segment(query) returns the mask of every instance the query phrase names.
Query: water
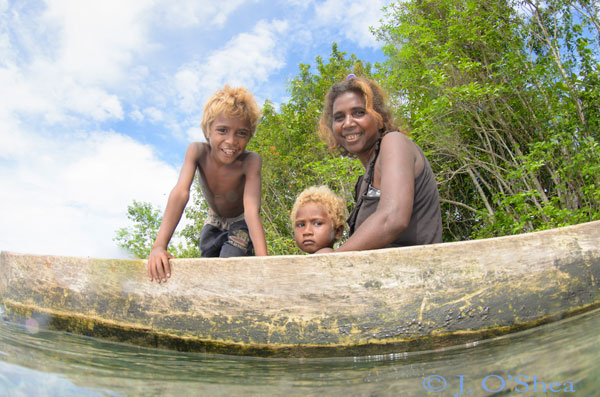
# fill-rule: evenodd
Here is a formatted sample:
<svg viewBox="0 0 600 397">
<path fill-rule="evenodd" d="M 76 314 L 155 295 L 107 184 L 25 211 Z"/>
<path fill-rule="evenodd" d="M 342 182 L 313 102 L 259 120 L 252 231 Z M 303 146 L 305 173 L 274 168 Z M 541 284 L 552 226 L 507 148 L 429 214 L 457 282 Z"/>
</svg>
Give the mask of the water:
<svg viewBox="0 0 600 397">
<path fill-rule="evenodd" d="M 363 396 L 486 396 L 490 395 L 513 396 L 572 396 L 600 396 L 600 309 L 589 313 L 515 334 L 478 343 L 429 352 L 378 356 L 323 359 L 272 359 L 175 352 L 143 348 L 12 324 L 0 323 L 0 396 L 123 396 L 204 395 L 219 396 L 252 395 L 320 396 L 326 395 Z"/>
</svg>

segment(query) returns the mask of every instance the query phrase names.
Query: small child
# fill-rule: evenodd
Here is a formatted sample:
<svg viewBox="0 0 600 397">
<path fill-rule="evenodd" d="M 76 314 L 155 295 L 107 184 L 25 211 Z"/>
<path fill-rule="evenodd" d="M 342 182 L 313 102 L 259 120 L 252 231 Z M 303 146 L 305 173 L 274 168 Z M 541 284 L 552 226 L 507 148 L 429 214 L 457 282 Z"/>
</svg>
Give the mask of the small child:
<svg viewBox="0 0 600 397">
<path fill-rule="evenodd" d="M 169 259 L 174 256 L 167 252 L 168 244 L 181 217 L 190 195 L 190 190 L 196 170 L 198 170 L 200 186 L 210 209 L 209 214 L 200 235 L 201 257 L 224 257 L 253 255 L 255 251 L 258 256 L 267 255 L 267 250 L 264 229 L 259 215 L 261 196 L 261 169 L 262 161 L 259 154 L 244 150 L 254 133 L 260 117 L 260 111 L 252 95 L 244 88 L 233 88 L 227 86 L 216 92 L 205 104 L 201 125 L 207 142 L 193 142 L 188 146 L 178 181 L 171 191 L 159 231 L 148 260 L 148 274 L 151 281 L 165 282 L 171 274 Z"/>
<path fill-rule="evenodd" d="M 338 196 L 326 186 L 313 186 L 306 189 L 300 193 L 295 202 L 291 214 L 291 220 L 296 243 L 301 250 L 311 254 L 318 251 L 323 252 L 327 252 L 331 251 L 335 242 L 341 238 L 344 228 L 347 213 L 345 200 Z"/>
</svg>

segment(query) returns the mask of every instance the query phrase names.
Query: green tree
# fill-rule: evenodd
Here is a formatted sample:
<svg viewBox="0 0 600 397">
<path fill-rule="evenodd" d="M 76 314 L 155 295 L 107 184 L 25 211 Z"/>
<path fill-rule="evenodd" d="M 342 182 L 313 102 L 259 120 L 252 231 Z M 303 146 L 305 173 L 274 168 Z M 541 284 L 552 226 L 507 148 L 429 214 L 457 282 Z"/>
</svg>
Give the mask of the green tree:
<svg viewBox="0 0 600 397">
<path fill-rule="evenodd" d="M 264 115 L 248 148 L 259 153 L 263 160 L 262 178 L 263 190 L 263 200 L 262 211 L 269 250 L 270 254 L 296 254 L 300 253 L 295 244 L 290 223 L 290 211 L 297 195 L 304 189 L 312 185 L 327 185 L 351 203 L 354 183 L 362 168 L 359 162 L 351 158 L 335 156 L 329 153 L 325 145 L 319 141 L 316 131 L 325 96 L 331 85 L 350 73 L 371 76 L 371 66 L 352 55 L 348 56 L 333 43 L 331 56 L 326 63 L 321 57 L 316 57 L 316 73 L 312 74 L 310 65 L 300 64 L 300 74 L 287 84 L 291 100 L 280 105 L 278 110 L 270 101 L 266 102 L 263 111 Z"/>
<path fill-rule="evenodd" d="M 134 225 L 118 229 L 114 240 L 120 246 L 138 258 L 148 258 L 162 221 L 162 209 L 154 207 L 150 202 L 139 202 L 134 200 L 132 204 L 128 206 L 128 218 Z M 200 257 L 200 251 L 198 245 L 200 231 L 208 212 L 208 206 L 202 197 L 199 184 L 196 180 L 192 186 L 191 196 L 184 213 L 188 223 L 179 231 L 175 232 L 168 247 L 168 251 L 178 258 L 193 257 Z"/>
<path fill-rule="evenodd" d="M 484 2 L 473 0 L 417 0 L 394 3 L 387 8 L 385 22 L 377 31 L 378 37 L 385 42 L 384 51 L 388 58 L 377 75 L 395 99 L 398 114 L 407 120 L 413 131 L 413 137 L 426 151 L 438 178 L 442 202 L 446 241 L 511 234 L 597 219 L 600 215 L 598 128 L 599 91 L 598 76 L 598 42 L 591 39 L 598 30 L 591 3 L 564 0 L 544 2 L 544 6 L 530 1 L 514 2 L 499 0 Z M 587 16 L 578 10 L 588 10 Z"/>
<path fill-rule="evenodd" d="M 133 226 L 126 228 L 121 228 L 117 230 L 115 240 L 120 247 L 124 248 L 139 258 L 147 257 L 157 236 L 162 218 L 160 209 L 154 208 L 151 203 L 145 202 L 138 202 L 134 200 L 132 204 L 128 206 L 128 219 L 133 222 Z"/>
<path fill-rule="evenodd" d="M 319 140 L 316 131 L 325 96 L 330 86 L 350 73 L 371 76 L 371 66 L 352 55 L 348 56 L 333 44 L 331 56 L 326 63 L 320 56 L 316 60 L 316 74 L 312 73 L 309 65 L 301 64 L 299 75 L 290 81 L 288 85 L 290 100 L 277 108 L 272 102 L 266 101 L 263 107 L 263 116 L 255 134 L 248 146 L 248 150 L 258 152 L 263 159 L 262 176 L 263 194 L 261 212 L 270 254 L 300 254 L 294 242 L 290 221 L 290 211 L 297 195 L 308 186 L 325 184 L 346 199 L 351 206 L 354 182 L 363 169 L 360 163 L 352 158 L 333 156 Z M 147 257 L 157 233 L 161 220 L 161 212 L 147 203 L 134 202 L 129 208 L 129 217 L 134 223 L 134 227 L 118 229 L 116 242 L 139 257 Z M 186 207 L 185 213 L 189 223 L 176 235 L 184 240 L 177 245 L 170 244 L 169 250 L 177 257 L 199 256 L 197 245 L 200 232 L 209 209 L 195 182 L 194 195 Z"/>
<path fill-rule="evenodd" d="M 424 149 L 438 179 L 444 222 L 444 241 L 460 240 L 518 233 L 600 219 L 600 28 L 597 3 L 591 0 L 549 0 L 542 3 L 532 0 L 494 0 L 487 2 L 472 0 L 411 0 L 393 3 L 385 9 L 386 17 L 375 33 L 384 44 L 385 61 L 373 73 L 371 65 L 338 50 L 334 43 L 329 60 L 317 59 L 314 74 L 309 65 L 301 64 L 299 74 L 287 84 L 290 100 L 277 106 L 269 101 L 265 101 L 263 118 L 248 148 L 262 155 L 263 200 L 262 213 L 270 254 L 297 254 L 289 219 L 289 211 L 297 194 L 310 185 L 325 184 L 346 198 L 351 208 L 353 185 L 362 168 L 357 160 L 330 155 L 315 133 L 326 93 L 332 84 L 350 73 L 376 78 L 387 89 L 397 118 L 404 121 L 412 132 L 412 138 Z M 154 232 L 157 224 L 145 208 L 133 209 L 133 219 L 141 228 L 119 233 L 119 242 L 133 250 L 147 249 L 151 240 L 142 229 Z M 180 232 L 185 240 L 184 255 L 197 255 L 195 244 L 208 207 L 199 196 L 185 211 L 192 222 Z"/>
</svg>

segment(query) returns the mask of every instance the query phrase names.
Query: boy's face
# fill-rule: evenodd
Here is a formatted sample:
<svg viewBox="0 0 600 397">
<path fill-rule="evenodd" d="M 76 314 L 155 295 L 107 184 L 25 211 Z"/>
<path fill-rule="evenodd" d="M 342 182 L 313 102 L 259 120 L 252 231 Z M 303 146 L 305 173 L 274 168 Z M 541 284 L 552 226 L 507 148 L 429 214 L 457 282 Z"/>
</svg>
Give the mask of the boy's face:
<svg viewBox="0 0 600 397">
<path fill-rule="evenodd" d="M 236 160 L 245 150 L 251 136 L 249 122 L 242 119 L 228 117 L 220 113 L 211 124 L 210 128 L 209 143 L 211 147 L 211 152 L 215 159 L 220 162 L 225 164 L 229 164 Z"/>
<path fill-rule="evenodd" d="M 333 228 L 333 224 L 326 211 L 321 205 L 314 203 L 309 203 L 299 207 L 296 214 L 296 218 L 294 226 L 294 234 L 295 240 L 299 248 L 305 252 L 312 254 L 322 248 L 328 247 L 332 247 L 335 241 L 341 237 L 343 227 L 339 227 L 337 230 Z"/>
</svg>

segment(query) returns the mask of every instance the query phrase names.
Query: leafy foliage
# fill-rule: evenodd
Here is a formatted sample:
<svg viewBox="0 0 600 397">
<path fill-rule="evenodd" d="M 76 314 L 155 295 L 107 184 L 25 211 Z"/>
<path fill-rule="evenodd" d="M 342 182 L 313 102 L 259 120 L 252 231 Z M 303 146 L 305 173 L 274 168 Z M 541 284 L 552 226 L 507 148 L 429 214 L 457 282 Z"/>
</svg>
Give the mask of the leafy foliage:
<svg viewBox="0 0 600 397">
<path fill-rule="evenodd" d="M 137 257 L 147 257 L 157 236 L 162 218 L 160 209 L 153 208 L 152 203 L 142 202 L 138 202 L 134 200 L 132 205 L 128 206 L 128 219 L 135 224 L 129 228 L 121 228 L 117 230 L 117 234 L 114 239 L 121 247 L 125 248 Z"/>
<path fill-rule="evenodd" d="M 592 3 L 575 1 L 521 2 L 460 0 L 425 0 L 396 3 L 387 8 L 386 23 L 377 30 L 378 37 L 386 43 L 384 50 L 388 58 L 377 75 L 396 99 L 398 114 L 406 119 L 412 128 L 415 141 L 425 148 L 437 176 L 441 194 L 446 241 L 518 233 L 597 219 L 599 215 L 598 188 L 600 174 L 596 172 L 600 153 L 598 149 L 599 85 L 598 42 L 593 40 L 597 13 L 581 11 L 593 7 Z"/>
<path fill-rule="evenodd" d="M 118 229 L 114 240 L 120 246 L 139 258 L 148 258 L 157 235 L 162 219 L 162 212 L 160 208 L 156 208 L 149 202 L 138 202 L 134 200 L 132 204 L 128 206 L 128 219 L 132 222 L 133 226 Z M 199 185 L 196 180 L 193 184 L 191 197 L 185 210 L 185 215 L 188 221 L 181 231 L 175 233 L 168 247 L 168 251 L 178 258 L 193 257 L 200 257 L 200 251 L 198 246 L 200 230 L 208 213 L 208 206 L 202 197 Z"/>
<path fill-rule="evenodd" d="M 600 28 L 598 3 L 590 0 L 549 0 L 542 2 L 530 0 L 407 0 L 386 6 L 384 23 L 373 31 L 384 44 L 385 61 L 373 73 L 371 65 L 340 51 L 334 43 L 330 59 L 316 58 L 315 73 L 309 65 L 299 64 L 299 74 L 288 83 L 289 101 L 278 105 L 266 100 L 262 121 L 248 147 L 262 156 L 263 209 L 262 213 L 270 255 L 298 253 L 290 226 L 289 212 L 297 194 L 310 185 L 325 184 L 347 199 L 351 208 L 354 182 L 362 170 L 360 163 L 352 158 L 332 156 L 317 138 L 316 132 L 324 97 L 332 84 L 350 73 L 376 78 L 387 90 L 396 116 L 412 130 L 412 137 L 424 150 L 436 175 L 442 201 L 445 241 L 513 234 L 600 219 Z M 146 204 L 135 202 L 128 210 L 135 227 L 117 231 L 116 242 L 144 258 L 158 229 L 161 215 Z M 175 247 L 176 256 L 198 256 L 195 244 L 208 208 L 199 194 L 186 207 L 186 216 L 193 221 L 179 233 L 187 244 Z"/>
<path fill-rule="evenodd" d="M 255 134 L 247 148 L 260 154 L 263 160 L 262 175 L 263 198 L 262 217 L 270 254 L 301 254 L 294 241 L 290 221 L 290 211 L 297 195 L 308 186 L 325 184 L 346 199 L 350 207 L 354 183 L 362 168 L 361 163 L 351 158 L 333 156 L 319 140 L 316 131 L 325 95 L 332 84 L 350 73 L 370 76 L 370 65 L 362 62 L 353 55 L 347 57 L 345 53 L 339 51 L 334 43 L 331 56 L 327 63 L 320 58 L 316 58 L 317 74 L 312 74 L 309 65 L 300 65 L 300 74 L 287 84 L 291 99 L 277 107 L 267 100 L 263 107 L 263 116 Z M 134 228 L 118 230 L 116 241 L 139 257 L 147 257 L 161 221 L 160 212 L 147 203 L 134 202 L 128 209 L 134 214 L 150 212 L 152 216 L 146 218 L 135 216 L 130 218 L 135 224 Z M 177 234 L 186 244 L 172 245 L 168 249 L 177 257 L 200 256 L 197 244 L 208 208 L 195 182 L 195 194 L 186 207 L 186 218 L 191 221 Z M 147 236 L 140 232 L 147 228 Z"/>
<path fill-rule="evenodd" d="M 259 153 L 263 160 L 262 178 L 263 182 L 263 215 L 268 246 L 270 254 L 285 254 L 300 253 L 295 244 L 290 223 L 290 211 L 297 195 L 306 188 L 312 185 L 327 185 L 351 204 L 354 182 L 363 168 L 357 160 L 333 156 L 319 140 L 316 131 L 325 96 L 331 85 L 350 73 L 370 75 L 370 65 L 360 61 L 353 55 L 348 57 L 334 44 L 329 62 L 325 63 L 320 57 L 316 59 L 318 74 L 311 74 L 309 65 L 300 65 L 300 74 L 289 83 L 290 101 L 280 105 L 278 112 L 272 103 L 267 102 L 264 107 L 264 114 L 255 136 L 251 141 L 248 148 Z"/>
</svg>

